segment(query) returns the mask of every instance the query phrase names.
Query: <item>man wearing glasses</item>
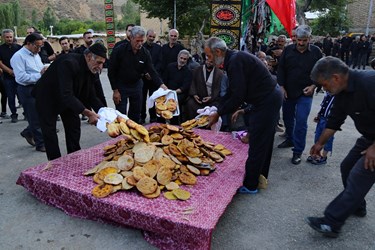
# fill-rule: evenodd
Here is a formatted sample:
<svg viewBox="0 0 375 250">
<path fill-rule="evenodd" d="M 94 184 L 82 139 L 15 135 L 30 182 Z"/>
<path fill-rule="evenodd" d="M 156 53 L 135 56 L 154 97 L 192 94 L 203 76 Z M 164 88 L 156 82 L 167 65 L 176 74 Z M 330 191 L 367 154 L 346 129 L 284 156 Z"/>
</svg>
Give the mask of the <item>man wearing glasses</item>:
<svg viewBox="0 0 375 250">
<path fill-rule="evenodd" d="M 15 77 L 15 79 L 18 84 L 17 91 L 25 113 L 28 123 L 28 127 L 24 132 L 26 131 L 28 135 L 34 138 L 36 150 L 42 152 L 46 151 L 40 126 L 38 114 L 35 107 L 35 98 L 30 94 L 33 88 L 42 75 L 46 70 L 38 53 L 43 45 L 43 37 L 36 33 L 32 33 L 26 37 L 22 48 L 14 54 L 10 61 Z"/>
</svg>

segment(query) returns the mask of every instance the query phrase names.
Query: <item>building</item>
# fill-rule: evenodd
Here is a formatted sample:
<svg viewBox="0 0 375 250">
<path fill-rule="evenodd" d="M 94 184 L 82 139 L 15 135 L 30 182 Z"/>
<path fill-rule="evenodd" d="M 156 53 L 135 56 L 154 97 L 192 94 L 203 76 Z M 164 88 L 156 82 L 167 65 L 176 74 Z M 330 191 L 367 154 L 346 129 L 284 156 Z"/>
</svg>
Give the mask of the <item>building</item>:
<svg viewBox="0 0 375 250">
<path fill-rule="evenodd" d="M 354 32 L 365 33 L 366 31 L 368 20 L 370 6 L 371 1 L 373 1 L 375 5 L 375 1 L 371 0 L 354 0 L 352 1 L 347 6 L 348 16 L 351 22 L 351 27 L 349 31 L 350 32 Z M 374 6 L 372 6 L 370 23 L 369 24 L 369 34 L 371 34 L 375 33 L 375 14 L 374 12 L 375 6 Z"/>
</svg>

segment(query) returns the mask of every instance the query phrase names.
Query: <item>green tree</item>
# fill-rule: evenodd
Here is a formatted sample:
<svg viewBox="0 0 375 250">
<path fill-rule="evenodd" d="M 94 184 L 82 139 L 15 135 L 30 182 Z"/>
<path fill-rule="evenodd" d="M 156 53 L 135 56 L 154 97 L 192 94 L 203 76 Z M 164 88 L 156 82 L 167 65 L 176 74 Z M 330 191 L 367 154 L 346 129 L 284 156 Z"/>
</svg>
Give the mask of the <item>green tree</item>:
<svg viewBox="0 0 375 250">
<path fill-rule="evenodd" d="M 15 1 L 10 4 L 13 14 L 13 22 L 14 26 L 18 26 L 20 25 L 22 20 L 21 19 L 21 13 L 22 15 L 20 5 L 18 0 L 17 0 Z"/>
<path fill-rule="evenodd" d="M 36 10 L 34 9 L 33 8 L 31 15 L 31 26 L 35 26 L 38 22 L 39 21 L 38 19 L 38 15 Z"/>
<path fill-rule="evenodd" d="M 42 28 L 49 30 L 49 26 L 55 26 L 57 23 L 57 19 L 55 14 L 53 10 L 50 6 L 48 6 L 43 15 L 42 22 Z"/>
<path fill-rule="evenodd" d="M 311 26 L 313 27 L 314 35 L 325 35 L 328 33 L 331 35 L 337 35 L 343 30 L 347 30 L 350 24 L 347 16 L 346 5 L 352 0 L 297 0 L 296 5 L 297 19 L 300 24 L 304 24 L 306 22 L 304 13 L 308 11 L 316 12 L 320 12 L 319 17 L 311 22 Z"/>
<path fill-rule="evenodd" d="M 127 24 L 133 24 L 140 25 L 140 12 L 139 5 L 134 2 L 135 1 L 129 0 L 126 3 L 121 6 L 122 19 L 118 22 L 117 27 L 117 29 L 125 29 Z"/>
<path fill-rule="evenodd" d="M 210 19 L 211 1 L 209 0 L 176 0 L 176 25 L 181 35 L 195 35 L 200 28 L 204 19 L 208 20 Z M 141 10 L 145 11 L 148 15 L 148 17 L 154 17 L 164 19 L 168 18 L 170 21 L 169 27 L 173 25 L 174 4 L 174 0 L 134 0 L 135 2 L 140 4 Z M 208 26 L 210 22 L 206 22 L 206 29 Z"/>
</svg>

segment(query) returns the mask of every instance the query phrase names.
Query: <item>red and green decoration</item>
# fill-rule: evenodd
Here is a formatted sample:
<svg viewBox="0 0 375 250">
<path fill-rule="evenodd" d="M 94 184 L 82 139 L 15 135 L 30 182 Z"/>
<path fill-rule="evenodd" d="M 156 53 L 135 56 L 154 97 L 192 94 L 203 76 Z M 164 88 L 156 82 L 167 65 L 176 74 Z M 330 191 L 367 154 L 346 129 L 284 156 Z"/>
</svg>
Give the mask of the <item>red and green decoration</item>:
<svg viewBox="0 0 375 250">
<path fill-rule="evenodd" d="M 275 30 L 280 30 L 283 26 L 291 37 L 292 29 L 296 26 L 295 5 L 295 0 L 217 0 L 219 1 L 212 0 L 211 32 L 211 36 L 221 37 L 227 44 L 229 48 L 235 49 L 239 49 L 241 36 L 246 43 L 251 39 L 254 45 L 258 37 L 265 37 L 266 34 L 270 34 Z"/>
<path fill-rule="evenodd" d="M 219 37 L 224 40 L 229 48 L 234 49 L 239 49 L 240 44 L 241 30 L 241 22 L 242 4 L 242 0 L 234 0 L 230 1 L 212 1 L 211 32 L 211 36 Z"/>
<path fill-rule="evenodd" d="M 115 24 L 114 15 L 113 4 L 113 0 L 106 0 L 104 1 L 105 7 L 105 18 L 106 28 L 107 42 L 108 52 L 110 56 L 116 41 L 115 38 Z"/>
</svg>

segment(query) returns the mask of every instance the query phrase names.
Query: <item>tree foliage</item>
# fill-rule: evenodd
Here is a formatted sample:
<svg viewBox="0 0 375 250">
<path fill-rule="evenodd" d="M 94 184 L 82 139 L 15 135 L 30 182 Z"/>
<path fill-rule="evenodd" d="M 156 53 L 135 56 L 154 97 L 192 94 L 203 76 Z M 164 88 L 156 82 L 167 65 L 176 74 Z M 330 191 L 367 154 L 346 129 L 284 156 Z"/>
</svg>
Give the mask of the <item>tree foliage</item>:
<svg viewBox="0 0 375 250">
<path fill-rule="evenodd" d="M 350 24 L 347 15 L 346 7 L 350 0 L 297 0 L 297 10 L 302 10 L 305 12 L 307 11 L 318 12 L 320 13 L 317 19 L 316 19 L 311 22 L 311 26 L 313 27 L 314 35 L 325 35 L 328 33 L 335 36 L 339 34 L 341 31 L 345 30 L 347 31 Z M 301 15 L 297 11 L 297 16 L 300 16 L 298 20 L 301 20 Z"/>
<path fill-rule="evenodd" d="M 176 0 L 176 27 L 179 31 L 181 35 L 192 35 L 197 33 L 201 26 L 204 19 L 207 21 L 210 19 L 211 1 L 209 0 Z M 135 2 L 139 3 L 142 10 L 148 13 L 148 17 L 152 17 L 170 20 L 169 26 L 173 28 L 174 0 L 135 0 Z M 208 27 L 209 22 L 206 22 Z"/>
<path fill-rule="evenodd" d="M 117 27 L 118 30 L 125 29 L 127 24 L 131 24 L 140 25 L 140 12 L 139 5 L 137 5 L 134 1 L 130 0 L 128 0 L 126 3 L 121 6 L 122 19 L 118 22 Z"/>
<path fill-rule="evenodd" d="M 14 26 L 18 26 L 21 24 L 23 15 L 20 7 L 19 0 L 3 4 L 0 4 L 0 27 L 3 28 L 9 28 L 13 29 Z"/>
<path fill-rule="evenodd" d="M 57 18 L 53 9 L 49 6 L 48 6 L 43 15 L 42 22 L 42 26 L 45 28 L 49 29 L 49 26 L 56 26 L 57 22 Z"/>
</svg>

